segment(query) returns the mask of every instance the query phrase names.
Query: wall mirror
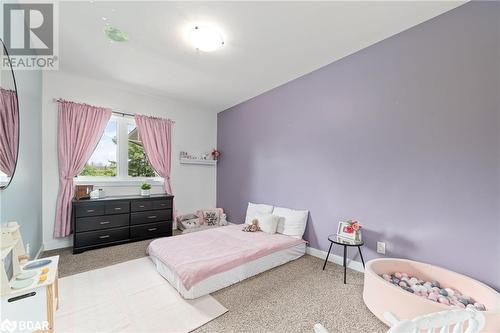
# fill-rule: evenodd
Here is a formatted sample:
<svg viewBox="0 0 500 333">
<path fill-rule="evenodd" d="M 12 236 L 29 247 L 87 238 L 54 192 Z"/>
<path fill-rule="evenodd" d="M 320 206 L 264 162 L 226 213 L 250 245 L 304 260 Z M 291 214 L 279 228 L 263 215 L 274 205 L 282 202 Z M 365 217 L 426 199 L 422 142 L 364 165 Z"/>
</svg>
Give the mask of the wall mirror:
<svg viewBox="0 0 500 333">
<path fill-rule="evenodd" d="M 19 108 L 16 83 L 14 73 L 10 65 L 10 59 L 6 47 L 0 38 L 2 52 L 0 56 L 0 148 L 0 189 L 5 189 L 11 181 L 15 172 L 17 162 L 19 146 Z"/>
</svg>

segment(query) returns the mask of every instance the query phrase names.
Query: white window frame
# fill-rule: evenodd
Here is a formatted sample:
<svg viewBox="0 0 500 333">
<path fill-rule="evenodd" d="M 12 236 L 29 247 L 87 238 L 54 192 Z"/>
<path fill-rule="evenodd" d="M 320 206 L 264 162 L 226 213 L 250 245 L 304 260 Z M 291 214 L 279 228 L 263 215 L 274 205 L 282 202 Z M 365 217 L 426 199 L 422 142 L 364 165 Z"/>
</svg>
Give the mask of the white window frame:
<svg viewBox="0 0 500 333">
<path fill-rule="evenodd" d="M 164 182 L 162 177 L 130 177 L 128 174 L 128 139 L 127 141 L 128 134 L 127 132 L 129 123 L 135 125 L 135 121 L 133 118 L 125 116 L 118 116 L 114 115 L 109 119 L 117 122 L 117 175 L 114 177 L 88 176 L 77 176 L 74 182 L 76 184 L 87 184 L 91 183 L 97 186 L 104 186 L 108 185 L 117 186 L 134 186 L 138 184 L 146 182 L 153 185 L 162 185 Z"/>
<path fill-rule="evenodd" d="M 11 177 L 8 177 L 7 174 L 6 174 L 1 171 L 0 172 L 0 186 L 5 186 L 9 184 L 10 180 Z"/>
</svg>

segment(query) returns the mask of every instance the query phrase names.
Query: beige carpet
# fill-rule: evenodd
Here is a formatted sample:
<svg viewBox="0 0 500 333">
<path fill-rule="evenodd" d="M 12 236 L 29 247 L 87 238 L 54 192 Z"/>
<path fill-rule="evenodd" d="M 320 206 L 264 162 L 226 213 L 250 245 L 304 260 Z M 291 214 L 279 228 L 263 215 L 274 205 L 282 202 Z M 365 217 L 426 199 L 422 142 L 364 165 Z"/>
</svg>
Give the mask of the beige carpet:
<svg viewBox="0 0 500 333">
<path fill-rule="evenodd" d="M 386 332 L 388 328 L 367 309 L 362 300 L 362 292 L 363 274 L 348 269 L 347 285 L 342 284 L 343 268 L 330 262 L 325 271 L 321 271 L 323 260 L 307 255 L 295 261 L 268 271 L 212 294 L 229 311 L 200 328 L 194 332 L 291 332 L 305 332 L 312 333 L 312 328 L 315 323 L 321 323 L 332 333 L 341 333 Z M 70 249 L 47 251 L 44 255 L 61 255 L 60 262 L 61 277 L 145 256 L 145 250 L 150 241 L 144 241 L 90 251 L 72 256 Z"/>
<path fill-rule="evenodd" d="M 72 248 L 67 248 L 42 252 L 41 258 L 56 255 L 60 255 L 59 266 L 59 276 L 63 277 L 95 269 L 109 266 L 115 264 L 135 259 L 141 258 L 146 256 L 146 250 L 151 240 L 149 240 L 136 242 L 88 251 L 74 255 L 72 253 Z"/>
<path fill-rule="evenodd" d="M 185 300 L 158 274 L 154 265 L 149 258 L 143 257 L 102 268 L 64 277 L 59 280 L 59 308 L 55 315 L 55 332 L 85 333 L 92 332 L 171 332 L 188 333 L 226 312 L 226 308 L 209 295 L 192 300 Z"/>
</svg>

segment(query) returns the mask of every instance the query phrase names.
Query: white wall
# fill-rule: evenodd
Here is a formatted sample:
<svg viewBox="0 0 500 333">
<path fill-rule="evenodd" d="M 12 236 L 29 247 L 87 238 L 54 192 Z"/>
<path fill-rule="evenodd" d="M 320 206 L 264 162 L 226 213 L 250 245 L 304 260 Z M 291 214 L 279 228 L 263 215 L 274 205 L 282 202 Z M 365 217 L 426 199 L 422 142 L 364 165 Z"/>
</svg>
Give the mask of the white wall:
<svg viewBox="0 0 500 333">
<path fill-rule="evenodd" d="M 134 88 L 107 82 L 99 81 L 63 72 L 45 72 L 43 78 L 43 115 L 42 119 L 43 171 L 43 242 L 45 250 L 63 247 L 71 246 L 71 238 L 53 239 L 53 228 L 58 188 L 57 127 L 57 104 L 53 102 L 53 98 L 62 98 L 73 101 L 108 107 L 125 113 L 136 113 L 159 116 L 175 120 L 172 137 L 172 172 L 171 176 L 177 211 L 181 214 L 195 211 L 200 208 L 214 207 L 216 202 L 216 167 L 212 166 L 184 165 L 179 164 L 179 151 L 186 151 L 198 154 L 207 152 L 216 147 L 216 112 L 202 109 L 198 107 L 163 97 L 138 92 Z M 101 186 L 108 195 L 139 194 L 138 186 Z M 154 186 L 153 192 L 163 192 L 162 186 Z"/>
</svg>

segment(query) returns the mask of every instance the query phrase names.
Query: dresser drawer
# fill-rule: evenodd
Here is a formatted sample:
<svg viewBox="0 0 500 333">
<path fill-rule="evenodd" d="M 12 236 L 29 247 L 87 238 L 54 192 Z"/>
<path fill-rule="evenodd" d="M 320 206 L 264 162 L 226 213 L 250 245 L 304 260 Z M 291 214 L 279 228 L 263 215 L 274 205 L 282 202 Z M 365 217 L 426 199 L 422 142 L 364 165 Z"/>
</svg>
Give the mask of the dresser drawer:
<svg viewBox="0 0 500 333">
<path fill-rule="evenodd" d="M 117 201 L 115 202 L 110 202 L 105 204 L 105 214 L 117 214 L 128 213 L 130 209 L 130 202 L 128 201 Z"/>
<path fill-rule="evenodd" d="M 166 210 L 157 210 L 142 212 L 131 213 L 130 224 L 132 225 L 149 223 L 163 221 L 168 221 L 172 220 L 172 212 L 171 208 Z"/>
<path fill-rule="evenodd" d="M 95 216 L 100 215 L 104 215 L 104 211 L 105 211 L 103 203 L 79 203 L 76 207 L 75 215 L 76 217 Z"/>
<path fill-rule="evenodd" d="M 154 200 L 156 201 L 152 201 L 152 209 L 171 209 L 172 207 L 172 200 Z"/>
<path fill-rule="evenodd" d="M 75 234 L 75 247 L 83 247 L 87 246 L 103 244 L 113 242 L 125 240 L 129 239 L 129 227 L 123 227 L 121 228 L 107 229 L 105 230 L 84 232 Z"/>
<path fill-rule="evenodd" d="M 172 236 L 172 222 L 161 222 L 159 223 L 152 223 L 144 225 L 131 226 L 130 230 L 130 234 L 132 239 L 143 238 L 148 238 L 166 236 Z"/>
<path fill-rule="evenodd" d="M 131 211 L 134 212 L 140 211 L 153 210 L 152 201 L 144 201 L 140 200 L 142 201 L 131 201 Z"/>
<path fill-rule="evenodd" d="M 118 214 L 116 215 L 112 215 L 91 217 L 77 218 L 76 220 L 75 231 L 80 232 L 112 228 L 128 226 L 129 224 L 129 214 Z"/>
</svg>

